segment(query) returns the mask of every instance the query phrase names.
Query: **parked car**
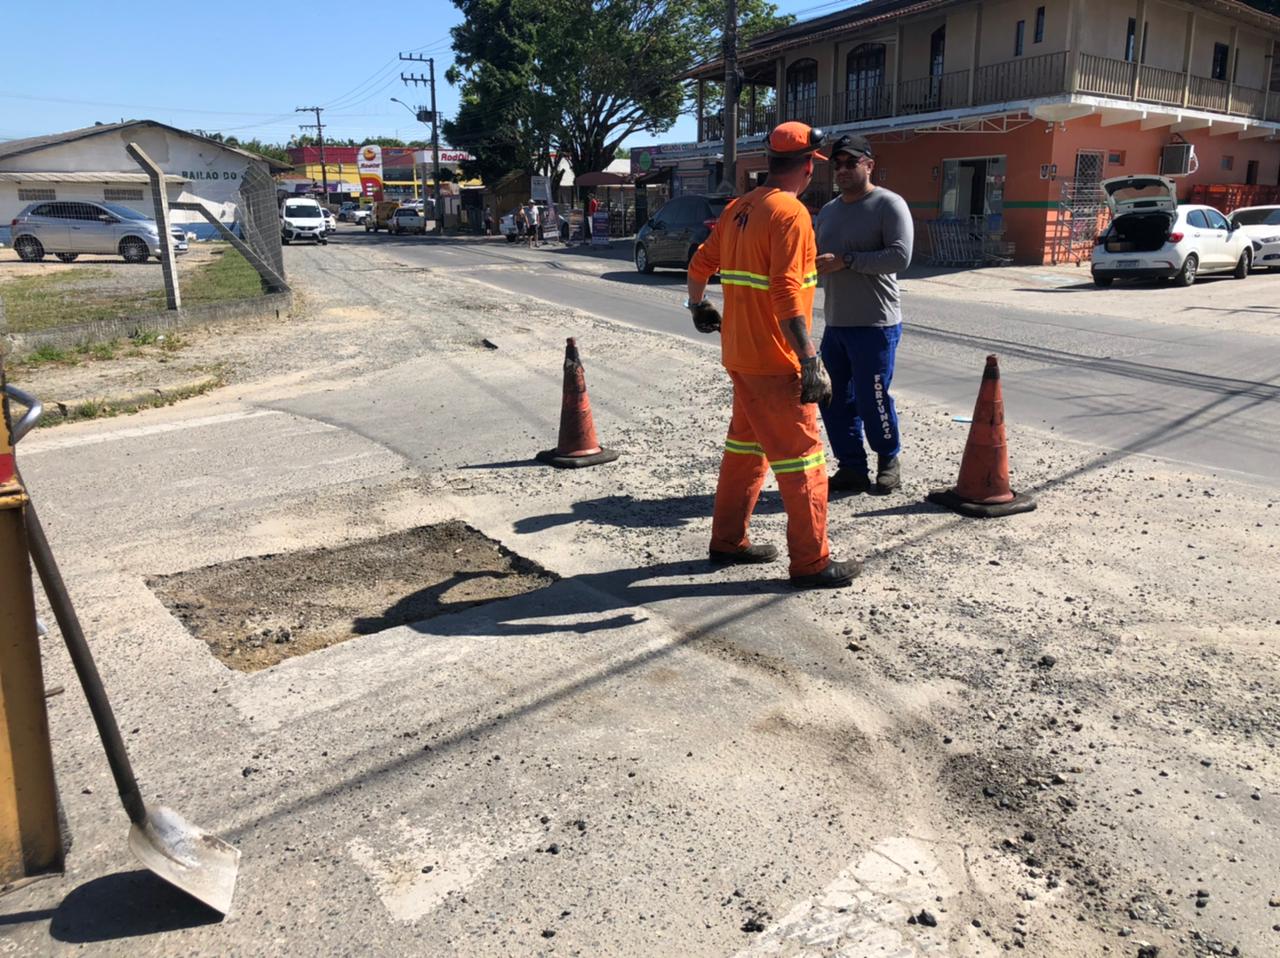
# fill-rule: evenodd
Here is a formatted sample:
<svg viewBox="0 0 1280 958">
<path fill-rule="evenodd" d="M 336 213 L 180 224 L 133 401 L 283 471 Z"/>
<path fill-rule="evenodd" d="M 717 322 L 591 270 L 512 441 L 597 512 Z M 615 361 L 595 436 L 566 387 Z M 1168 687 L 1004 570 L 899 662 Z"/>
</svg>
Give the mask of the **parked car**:
<svg viewBox="0 0 1280 958">
<path fill-rule="evenodd" d="M 352 222 L 352 213 L 359 208 L 358 204 L 353 201 L 346 201 L 341 203 L 337 215 L 337 219 L 342 222 Z"/>
<path fill-rule="evenodd" d="M 131 208 L 116 203 L 83 201 L 50 201 L 29 204 L 11 222 L 11 244 L 21 259 L 28 262 L 37 262 L 49 253 L 66 263 L 72 262 L 81 254 L 118 254 L 128 263 L 142 263 L 152 256 L 161 256 L 159 228 L 154 220 Z M 187 252 L 188 246 L 185 233 L 179 226 L 172 226 L 173 246 L 177 253 Z"/>
<path fill-rule="evenodd" d="M 323 211 L 326 224 L 326 231 L 331 234 L 336 232 L 337 228 L 337 221 L 335 215 L 331 210 L 324 208 Z"/>
<path fill-rule="evenodd" d="M 652 273 L 655 267 L 668 267 L 685 269 L 700 244 L 705 241 L 715 223 L 732 197 L 721 195 L 686 194 L 672 199 L 662 206 L 637 234 L 634 247 L 634 263 L 640 273 Z"/>
<path fill-rule="evenodd" d="M 1272 270 L 1280 270 L 1280 204 L 1269 206 L 1245 207 L 1234 210 L 1227 218 L 1229 223 L 1250 238 L 1253 253 L 1252 262 L 1255 268 L 1265 266 Z"/>
<path fill-rule="evenodd" d="M 294 241 L 309 240 L 322 245 L 327 244 L 327 224 L 324 212 L 318 201 L 308 198 L 291 198 L 285 200 L 281 209 L 281 224 L 282 242 L 286 245 Z"/>
<path fill-rule="evenodd" d="M 397 201 L 388 201 L 384 200 L 374 204 L 369 214 L 364 220 L 364 226 L 366 230 L 375 232 L 380 228 L 389 229 L 391 218 L 400 205 Z"/>
<path fill-rule="evenodd" d="M 368 219 L 371 214 L 371 210 L 366 207 L 356 207 L 348 212 L 348 219 L 352 224 L 361 225 Z"/>
<path fill-rule="evenodd" d="M 411 233 L 426 234 L 426 222 L 420 210 L 407 206 L 403 206 L 394 211 L 389 226 L 389 231 L 394 234 Z"/>
<path fill-rule="evenodd" d="M 1117 279 L 1172 279 L 1180 286 L 1191 286 L 1199 274 L 1210 272 L 1233 272 L 1236 278 L 1244 279 L 1250 271 L 1253 253 L 1250 238 L 1240 229 L 1233 228 L 1224 216 L 1211 206 L 1178 205 L 1175 184 L 1165 176 L 1133 175 L 1107 179 L 1100 184 L 1113 217 L 1110 226 L 1097 237 L 1091 258 L 1094 285 L 1107 288 Z"/>
</svg>

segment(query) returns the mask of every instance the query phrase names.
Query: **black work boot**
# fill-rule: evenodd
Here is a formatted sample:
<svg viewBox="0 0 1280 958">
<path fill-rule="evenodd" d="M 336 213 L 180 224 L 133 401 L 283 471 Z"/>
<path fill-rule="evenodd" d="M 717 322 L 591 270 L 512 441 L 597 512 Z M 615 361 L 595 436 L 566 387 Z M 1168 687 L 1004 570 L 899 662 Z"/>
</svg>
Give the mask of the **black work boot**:
<svg viewBox="0 0 1280 958">
<path fill-rule="evenodd" d="M 849 585 L 862 571 L 862 562 L 856 559 L 831 560 L 825 568 L 818 573 L 790 577 L 791 584 L 799 589 L 827 588 L 837 588 Z"/>
<path fill-rule="evenodd" d="M 900 474 L 900 461 L 898 456 L 885 457 L 879 455 L 877 474 L 875 484 L 875 492 L 879 495 L 885 495 L 899 488 L 901 483 Z"/>
<path fill-rule="evenodd" d="M 834 475 L 829 478 L 829 491 L 844 492 L 855 494 L 869 492 L 872 487 L 871 479 L 864 468 L 853 468 L 841 466 Z"/>
<path fill-rule="evenodd" d="M 735 551 L 709 550 L 709 561 L 715 565 L 758 564 L 772 562 L 778 557 L 778 551 L 775 546 L 768 544 L 753 544 Z"/>
</svg>

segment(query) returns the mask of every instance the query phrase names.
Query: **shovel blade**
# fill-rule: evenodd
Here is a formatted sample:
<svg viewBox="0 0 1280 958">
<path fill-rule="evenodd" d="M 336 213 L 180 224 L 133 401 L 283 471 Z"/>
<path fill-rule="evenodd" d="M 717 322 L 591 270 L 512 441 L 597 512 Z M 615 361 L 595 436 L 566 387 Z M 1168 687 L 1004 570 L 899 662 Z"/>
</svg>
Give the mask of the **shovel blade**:
<svg viewBox="0 0 1280 958">
<path fill-rule="evenodd" d="M 129 846 L 136 858 L 153 873 L 225 916 L 230 909 L 238 870 L 240 852 L 237 848 L 193 825 L 172 809 L 160 807 L 149 809 L 143 825 L 134 824 L 130 829 Z"/>
</svg>

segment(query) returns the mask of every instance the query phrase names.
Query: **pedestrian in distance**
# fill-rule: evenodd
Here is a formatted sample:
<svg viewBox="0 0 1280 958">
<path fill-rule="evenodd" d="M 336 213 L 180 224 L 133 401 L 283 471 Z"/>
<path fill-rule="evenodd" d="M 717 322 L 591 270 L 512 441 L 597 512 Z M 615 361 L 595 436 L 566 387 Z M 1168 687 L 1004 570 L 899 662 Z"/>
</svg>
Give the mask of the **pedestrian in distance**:
<svg viewBox="0 0 1280 958">
<path fill-rule="evenodd" d="M 815 238 L 810 213 L 797 197 L 811 182 L 815 158 L 822 161 L 822 132 L 799 122 L 786 122 L 768 136 L 769 173 L 765 183 L 729 203 L 688 266 L 688 306 L 699 333 L 721 332 L 722 361 L 733 384 L 733 407 L 716 491 L 709 559 L 719 565 L 774 561 L 779 551 L 770 544 L 753 544 L 747 535 L 750 519 L 770 466 L 774 472 L 786 511 L 790 582 L 799 588 L 844 587 L 862 570 L 859 560 L 832 560 L 827 535 L 827 474 L 816 405 L 831 399 L 831 383 L 810 337 L 813 301 L 817 283 Z M 724 293 L 724 318 L 705 298 L 706 282 L 718 271 Z"/>
<path fill-rule="evenodd" d="M 910 210 L 901 196 L 873 183 L 874 157 L 867 138 L 855 134 L 841 137 L 832 147 L 832 166 L 839 195 L 824 206 L 817 216 L 818 272 L 823 277 L 825 326 L 820 353 L 832 380 L 833 400 L 822 409 L 826 431 L 839 468 L 829 481 L 832 491 L 890 493 L 900 487 L 900 430 L 895 404 L 890 392 L 902 326 L 899 286 L 895 275 L 911 262 L 914 232 Z M 868 455 L 863 440 L 865 432 L 866 444 L 878 455 L 875 480 L 870 479 Z"/>
<path fill-rule="evenodd" d="M 483 226 L 484 236 L 488 237 L 492 235 L 493 225 L 493 218 L 492 211 L 486 207 L 483 214 Z"/>
<path fill-rule="evenodd" d="M 525 209 L 522 205 L 517 207 L 514 214 L 517 236 L 521 238 L 525 238 L 528 228 L 528 221 Z"/>
</svg>

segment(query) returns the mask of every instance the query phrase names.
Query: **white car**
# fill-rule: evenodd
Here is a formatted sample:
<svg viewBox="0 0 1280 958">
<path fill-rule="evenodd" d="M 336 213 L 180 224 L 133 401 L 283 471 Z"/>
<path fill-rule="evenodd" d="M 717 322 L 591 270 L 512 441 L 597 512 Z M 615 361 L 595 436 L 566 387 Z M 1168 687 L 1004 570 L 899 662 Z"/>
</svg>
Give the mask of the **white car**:
<svg viewBox="0 0 1280 958">
<path fill-rule="evenodd" d="M 396 209 L 389 223 L 389 231 L 394 234 L 407 233 L 413 233 L 426 234 L 426 221 L 419 210 L 406 206 Z"/>
<path fill-rule="evenodd" d="M 335 233 L 337 230 L 337 221 L 333 212 L 327 208 L 323 209 L 326 225 L 327 233 Z"/>
<path fill-rule="evenodd" d="M 298 197 L 285 199 L 281 209 L 281 228 L 282 242 L 286 245 L 295 241 L 309 240 L 322 245 L 327 244 L 327 229 L 324 211 L 315 199 Z"/>
<path fill-rule="evenodd" d="M 1250 271 L 1253 254 L 1251 241 L 1242 229 L 1234 229 L 1223 215 L 1211 206 L 1178 205 L 1175 184 L 1164 176 L 1132 175 L 1105 180 L 1101 184 L 1113 217 L 1110 227 L 1098 236 L 1091 256 L 1094 284 L 1107 288 L 1117 279 L 1172 279 L 1180 286 L 1190 286 L 1201 273 L 1232 271 L 1236 278 L 1244 279 Z"/>
<path fill-rule="evenodd" d="M 366 207 L 358 207 L 348 211 L 348 220 L 357 225 L 362 225 L 371 214 L 371 210 Z"/>
<path fill-rule="evenodd" d="M 1227 218 L 1232 225 L 1250 238 L 1252 247 L 1254 267 L 1268 267 L 1273 270 L 1280 270 L 1280 205 L 1245 207 L 1234 210 Z"/>
</svg>

